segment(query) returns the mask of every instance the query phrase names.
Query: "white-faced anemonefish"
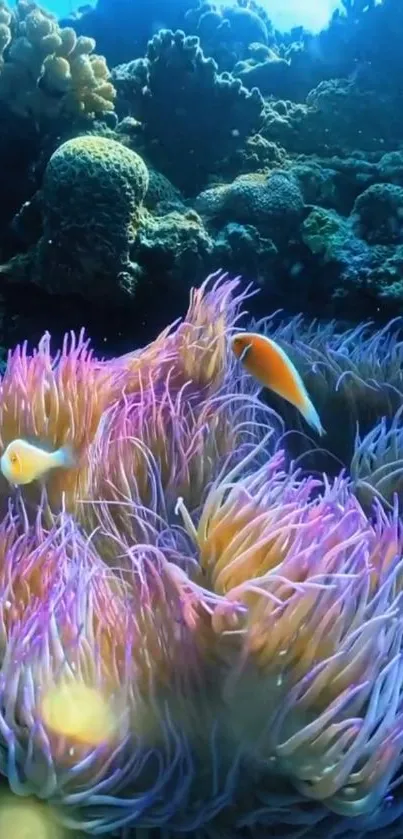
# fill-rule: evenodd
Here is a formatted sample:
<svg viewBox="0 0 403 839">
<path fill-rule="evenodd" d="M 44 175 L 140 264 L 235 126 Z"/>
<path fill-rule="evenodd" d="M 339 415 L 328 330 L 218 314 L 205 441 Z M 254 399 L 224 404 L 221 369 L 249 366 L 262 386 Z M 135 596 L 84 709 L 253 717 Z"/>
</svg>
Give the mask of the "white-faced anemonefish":
<svg viewBox="0 0 403 839">
<path fill-rule="evenodd" d="M 266 336 L 251 332 L 242 332 L 233 336 L 231 340 L 232 350 L 249 374 L 253 376 L 262 386 L 267 388 L 286 400 L 298 409 L 306 421 L 320 436 L 325 434 L 317 411 L 310 398 L 300 375 L 291 360 L 278 344 Z"/>
</svg>

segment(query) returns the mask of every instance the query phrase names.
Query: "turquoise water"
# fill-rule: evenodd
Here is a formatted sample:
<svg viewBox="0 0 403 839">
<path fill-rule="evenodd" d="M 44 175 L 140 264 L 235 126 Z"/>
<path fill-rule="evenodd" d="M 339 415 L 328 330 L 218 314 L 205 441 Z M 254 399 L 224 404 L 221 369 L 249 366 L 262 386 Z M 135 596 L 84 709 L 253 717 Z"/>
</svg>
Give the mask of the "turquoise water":
<svg viewBox="0 0 403 839">
<path fill-rule="evenodd" d="M 340 0 L 285 0 L 260 0 L 262 6 L 266 7 L 269 14 L 275 25 L 281 29 L 288 29 L 296 25 L 302 25 L 313 30 L 318 30 L 325 26 L 330 18 L 333 11 L 341 6 Z M 73 0 L 47 0 L 46 7 L 58 16 L 64 16 L 85 3 L 84 0 L 77 2 Z M 216 0 L 217 4 L 222 3 L 228 5 L 230 0 Z M 167 0 L 168 4 L 172 0 Z M 88 0 L 85 1 L 88 5 Z"/>
<path fill-rule="evenodd" d="M 266 8 L 268 13 L 274 24 L 280 29 L 289 29 L 297 25 L 302 25 L 311 30 L 319 30 L 327 24 L 334 10 L 342 5 L 341 0 L 260 0 L 261 5 Z M 227 0 L 217 0 L 227 5 Z"/>
</svg>

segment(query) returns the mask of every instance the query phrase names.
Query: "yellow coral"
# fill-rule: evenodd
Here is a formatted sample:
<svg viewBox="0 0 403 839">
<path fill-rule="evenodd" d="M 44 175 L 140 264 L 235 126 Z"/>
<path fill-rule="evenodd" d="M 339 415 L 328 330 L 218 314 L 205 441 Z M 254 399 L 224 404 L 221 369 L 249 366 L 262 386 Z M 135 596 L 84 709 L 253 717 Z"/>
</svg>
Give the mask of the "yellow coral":
<svg viewBox="0 0 403 839">
<path fill-rule="evenodd" d="M 44 61 L 44 77 L 51 88 L 53 88 L 55 91 L 66 92 L 71 84 L 71 75 L 69 62 L 64 58 L 60 56 L 50 55 Z"/>
<path fill-rule="evenodd" d="M 14 112 L 24 116 L 33 115 L 35 119 L 55 117 L 65 114 L 86 116 L 91 118 L 114 109 L 115 89 L 109 81 L 109 71 L 104 58 L 94 54 L 95 42 L 92 38 L 77 36 L 72 28 L 60 28 L 55 18 L 35 4 L 20 0 L 12 13 L 4 1 L 0 3 L 0 97 Z M 10 45 L 5 58 L 3 52 Z"/>
<path fill-rule="evenodd" d="M 71 27 L 67 27 L 60 30 L 61 45 L 60 46 L 58 52 L 60 56 L 64 56 L 66 57 L 70 55 L 74 49 L 77 41 L 77 37 L 75 31 Z"/>
<path fill-rule="evenodd" d="M 25 36 L 32 45 L 41 48 L 43 40 L 45 37 L 53 33 L 54 29 L 54 23 L 52 26 L 52 21 L 41 12 L 38 8 L 30 12 L 25 21 Z"/>
</svg>

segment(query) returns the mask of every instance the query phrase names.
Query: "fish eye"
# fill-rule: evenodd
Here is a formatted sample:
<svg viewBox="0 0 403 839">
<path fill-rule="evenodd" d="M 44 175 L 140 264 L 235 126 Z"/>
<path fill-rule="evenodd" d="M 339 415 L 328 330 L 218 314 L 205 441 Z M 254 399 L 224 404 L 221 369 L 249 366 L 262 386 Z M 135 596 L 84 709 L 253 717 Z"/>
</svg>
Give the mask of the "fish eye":
<svg viewBox="0 0 403 839">
<path fill-rule="evenodd" d="M 13 465 L 17 464 L 18 460 L 17 455 L 14 453 L 13 452 L 10 456 L 10 463 Z"/>
</svg>

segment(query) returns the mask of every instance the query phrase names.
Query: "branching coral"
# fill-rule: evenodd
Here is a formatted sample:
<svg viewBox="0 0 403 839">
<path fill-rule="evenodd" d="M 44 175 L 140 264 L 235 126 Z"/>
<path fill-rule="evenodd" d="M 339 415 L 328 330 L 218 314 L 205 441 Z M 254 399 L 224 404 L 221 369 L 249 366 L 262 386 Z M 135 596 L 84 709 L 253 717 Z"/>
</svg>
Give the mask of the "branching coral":
<svg viewBox="0 0 403 839">
<path fill-rule="evenodd" d="M 124 68 L 117 68 L 113 74 L 119 91 L 119 77 L 124 99 L 130 99 L 132 113 L 141 123 L 141 136 L 150 159 L 173 183 L 187 192 L 196 190 L 207 182 L 208 176 L 218 171 L 223 160 L 242 145 L 246 137 L 256 133 L 260 125 L 263 101 L 258 90 L 247 91 L 240 82 L 229 74 L 219 74 L 214 59 L 206 59 L 200 47 L 198 38 L 185 36 L 183 32 L 160 31 L 149 43 L 146 59 L 132 62 Z M 127 92 L 128 86 L 132 91 L 131 97 Z"/>
<path fill-rule="evenodd" d="M 28 0 L 19 0 L 15 10 L 11 11 L 3 1 L 0 11 L 1 24 L 0 37 L 0 46 L 2 57 L 0 72 L 0 100 L 6 102 L 13 111 L 23 116 L 30 116 L 39 121 L 64 115 L 93 117 L 114 110 L 115 91 L 109 79 L 109 73 L 105 60 L 94 53 L 95 43 L 91 38 L 77 37 L 73 29 L 69 28 L 60 29 L 55 18 Z"/>
</svg>

